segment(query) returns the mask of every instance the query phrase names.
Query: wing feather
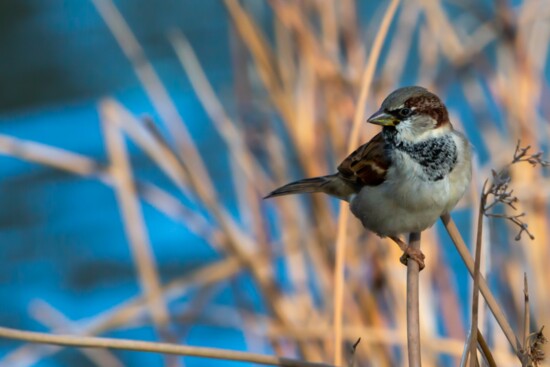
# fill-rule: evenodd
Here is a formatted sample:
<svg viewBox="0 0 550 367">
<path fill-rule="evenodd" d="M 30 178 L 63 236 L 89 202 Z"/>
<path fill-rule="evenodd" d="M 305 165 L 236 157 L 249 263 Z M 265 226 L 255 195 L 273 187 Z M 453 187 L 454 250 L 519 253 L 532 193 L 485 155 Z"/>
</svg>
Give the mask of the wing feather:
<svg viewBox="0 0 550 367">
<path fill-rule="evenodd" d="M 391 160 L 385 149 L 385 143 L 381 132 L 367 143 L 361 146 L 349 155 L 338 167 L 338 171 L 343 178 L 358 186 L 376 186 L 382 184 L 385 180 L 387 171 L 391 164 Z"/>
</svg>

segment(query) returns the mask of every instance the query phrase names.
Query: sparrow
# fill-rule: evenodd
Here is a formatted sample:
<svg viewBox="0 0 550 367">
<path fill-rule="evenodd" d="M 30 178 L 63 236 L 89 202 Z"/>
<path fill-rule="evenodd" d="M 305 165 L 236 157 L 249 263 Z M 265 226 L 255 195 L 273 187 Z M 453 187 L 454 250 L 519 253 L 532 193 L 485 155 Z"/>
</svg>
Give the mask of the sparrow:
<svg viewBox="0 0 550 367">
<path fill-rule="evenodd" d="M 398 241 L 398 236 L 413 232 L 420 232 L 432 226 L 440 216 L 451 211 L 465 192 L 471 180 L 471 145 L 464 135 L 454 129 L 449 119 L 448 111 L 440 98 L 423 87 L 411 86 L 397 89 L 386 97 L 381 106 L 366 122 L 383 126 L 382 131 L 349 155 L 337 168 L 337 172 L 331 175 L 304 179 L 284 185 L 268 194 L 266 198 L 292 194 L 321 192 L 350 203 L 351 212 L 361 221 L 364 227 L 382 237 L 390 237 Z M 423 255 L 409 253 L 419 264 L 423 259 Z"/>
</svg>

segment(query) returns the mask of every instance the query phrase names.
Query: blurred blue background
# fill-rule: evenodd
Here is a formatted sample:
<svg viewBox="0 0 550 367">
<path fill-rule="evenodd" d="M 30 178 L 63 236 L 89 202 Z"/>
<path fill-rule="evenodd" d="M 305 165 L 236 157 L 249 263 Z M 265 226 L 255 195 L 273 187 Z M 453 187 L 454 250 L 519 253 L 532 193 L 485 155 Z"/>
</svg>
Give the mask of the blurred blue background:
<svg viewBox="0 0 550 367">
<path fill-rule="evenodd" d="M 133 264 L 113 190 L 94 179 L 86 179 L 50 168 L 0 156 L 0 195 L 3 204 L 0 209 L 0 257 L 2 261 L 0 273 L 0 324 L 25 329 L 46 330 L 28 314 L 33 300 L 42 299 L 61 311 L 71 320 L 87 318 L 140 293 Z M 98 97 L 113 96 L 137 115 L 157 117 L 130 64 L 90 1 L 8 1 L 0 2 L 0 133 L 67 149 L 106 162 L 106 155 L 97 108 Z M 220 145 L 182 70 L 167 37 L 167 31 L 176 27 L 182 30 L 193 45 L 214 86 L 231 93 L 231 65 L 229 61 L 228 19 L 223 3 L 217 0 L 169 1 L 145 1 L 125 0 L 116 3 L 164 81 L 199 146 Z M 201 238 L 193 237 L 184 227 L 144 204 L 144 213 L 161 276 L 166 281 L 219 257 Z M 239 332 L 196 326 L 187 337 L 190 344 L 200 344 L 239 349 L 244 347 Z M 150 161 L 134 147 L 132 160 L 137 175 L 176 192 Z M 73 350 L 67 350 L 37 364 L 41 366 L 81 366 L 96 365 Z M 159 355 L 122 353 L 125 365 L 157 365 L 161 361 Z M 213 157 L 209 166 L 223 193 L 228 191 L 223 182 L 229 171 L 223 160 Z M 117 332 L 116 336 L 155 340 L 155 335 L 150 327 Z M 0 353 L 5 354 L 17 344 L 2 340 Z M 219 302 L 231 302 L 231 293 L 219 294 Z M 200 361 L 189 358 L 188 365 L 199 365 Z"/>
</svg>

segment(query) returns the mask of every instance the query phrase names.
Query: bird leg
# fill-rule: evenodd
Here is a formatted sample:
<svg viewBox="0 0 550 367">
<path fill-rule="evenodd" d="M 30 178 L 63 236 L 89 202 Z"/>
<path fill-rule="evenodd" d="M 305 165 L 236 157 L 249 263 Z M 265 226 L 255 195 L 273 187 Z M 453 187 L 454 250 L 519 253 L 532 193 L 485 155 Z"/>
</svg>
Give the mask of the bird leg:
<svg viewBox="0 0 550 367">
<path fill-rule="evenodd" d="M 403 252 L 403 254 L 400 258 L 400 262 L 405 265 L 407 265 L 408 260 L 411 259 L 417 262 L 419 265 L 420 270 L 424 269 L 425 265 L 424 260 L 425 256 L 420 250 L 413 248 L 409 246 L 402 240 L 396 236 L 389 236 L 400 248 Z"/>
</svg>

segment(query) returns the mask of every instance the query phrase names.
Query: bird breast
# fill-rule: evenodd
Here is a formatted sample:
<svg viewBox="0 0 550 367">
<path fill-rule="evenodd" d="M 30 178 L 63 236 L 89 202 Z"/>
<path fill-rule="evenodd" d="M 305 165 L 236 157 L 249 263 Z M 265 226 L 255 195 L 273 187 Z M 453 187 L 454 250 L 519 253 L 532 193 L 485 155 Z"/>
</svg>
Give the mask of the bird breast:
<svg viewBox="0 0 550 367">
<path fill-rule="evenodd" d="M 441 154 L 448 155 L 445 161 L 434 168 L 438 175 L 432 175 L 426 168 L 426 164 L 419 160 L 417 156 L 401 149 L 392 149 L 392 164 L 387 173 L 385 182 L 377 186 L 365 186 L 360 191 L 351 201 L 351 209 L 354 215 L 358 217 L 366 228 L 382 236 L 396 235 L 413 232 L 419 232 L 433 225 L 442 214 L 451 210 L 456 204 L 465 191 L 471 177 L 470 166 L 469 149 L 462 136 L 453 134 L 449 137 L 454 148 Z M 451 161 L 455 161 L 449 169 L 443 167 Z M 437 171 L 442 166 L 443 170 Z"/>
</svg>

